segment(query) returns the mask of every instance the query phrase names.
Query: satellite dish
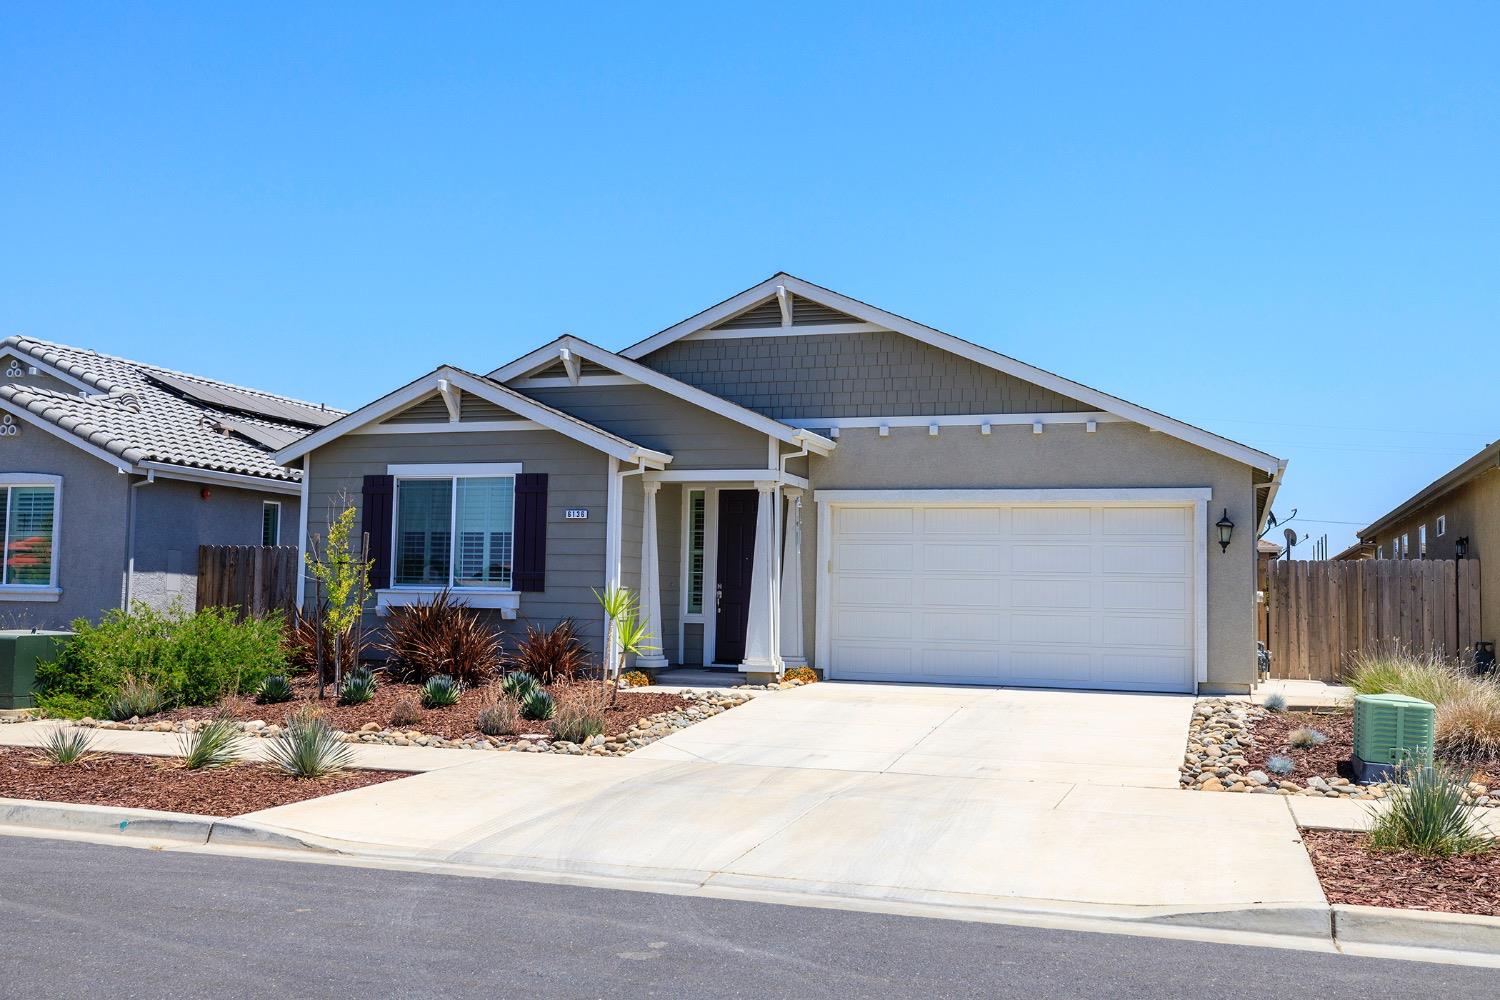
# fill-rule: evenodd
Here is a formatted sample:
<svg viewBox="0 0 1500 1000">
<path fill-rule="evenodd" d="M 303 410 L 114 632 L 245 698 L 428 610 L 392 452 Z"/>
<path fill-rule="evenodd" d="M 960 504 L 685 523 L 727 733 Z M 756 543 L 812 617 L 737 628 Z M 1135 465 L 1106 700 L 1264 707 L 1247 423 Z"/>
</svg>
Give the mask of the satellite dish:
<svg viewBox="0 0 1500 1000">
<path fill-rule="evenodd" d="M 1286 548 L 1288 552 L 1296 545 L 1297 541 L 1296 530 L 1293 528 L 1287 528 L 1284 532 L 1284 536 L 1286 543 Z"/>
</svg>

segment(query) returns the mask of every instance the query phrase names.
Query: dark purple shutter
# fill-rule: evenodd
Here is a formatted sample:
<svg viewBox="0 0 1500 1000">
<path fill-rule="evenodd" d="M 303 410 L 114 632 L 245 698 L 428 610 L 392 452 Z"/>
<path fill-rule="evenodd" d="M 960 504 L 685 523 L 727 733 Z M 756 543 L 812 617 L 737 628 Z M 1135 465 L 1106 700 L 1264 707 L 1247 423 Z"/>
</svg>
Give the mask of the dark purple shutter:
<svg viewBox="0 0 1500 1000">
<path fill-rule="evenodd" d="M 523 592 L 542 592 L 545 588 L 546 538 L 548 494 L 548 476 L 544 474 L 531 474 L 524 473 L 516 475 L 514 520 L 515 540 L 514 589 Z"/>
<path fill-rule="evenodd" d="M 369 556 L 372 562 L 369 574 L 370 588 L 375 589 L 390 587 L 391 579 L 391 553 L 394 477 L 389 475 L 367 475 L 363 477 L 361 531 L 369 535 Z M 351 539 L 351 549 L 358 543 Z"/>
</svg>

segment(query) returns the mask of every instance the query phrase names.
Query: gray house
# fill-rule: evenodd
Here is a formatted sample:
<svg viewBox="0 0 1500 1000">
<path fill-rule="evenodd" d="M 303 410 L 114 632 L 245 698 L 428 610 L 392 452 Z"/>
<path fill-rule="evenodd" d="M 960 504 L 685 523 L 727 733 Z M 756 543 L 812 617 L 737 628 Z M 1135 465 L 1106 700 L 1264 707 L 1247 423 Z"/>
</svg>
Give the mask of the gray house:
<svg viewBox="0 0 1500 1000">
<path fill-rule="evenodd" d="M 269 454 L 343 415 L 316 405 L 68 346 L 15 336 L 0 342 L 0 518 L 3 522 L 4 563 L 0 581 L 0 625 L 7 627 L 60 627 L 77 617 L 96 619 L 105 611 L 139 601 L 163 608 L 179 597 L 190 609 L 194 602 L 199 544 L 291 544 L 301 520 L 299 474 L 274 462 Z"/>
<path fill-rule="evenodd" d="M 444 366 L 277 451 L 276 461 L 301 464 L 305 539 L 348 503 L 356 504 L 372 541 L 377 612 L 426 599 L 446 585 L 505 622 L 549 624 L 570 616 L 597 651 L 607 630 L 591 591 L 618 582 L 635 589 L 661 649 L 639 666 L 718 665 L 759 677 L 807 662 L 831 678 L 1166 691 L 1246 691 L 1255 679 L 1255 540 L 1286 463 L 1259 451 L 784 273 L 616 353 L 567 335 L 483 376 Z"/>
</svg>

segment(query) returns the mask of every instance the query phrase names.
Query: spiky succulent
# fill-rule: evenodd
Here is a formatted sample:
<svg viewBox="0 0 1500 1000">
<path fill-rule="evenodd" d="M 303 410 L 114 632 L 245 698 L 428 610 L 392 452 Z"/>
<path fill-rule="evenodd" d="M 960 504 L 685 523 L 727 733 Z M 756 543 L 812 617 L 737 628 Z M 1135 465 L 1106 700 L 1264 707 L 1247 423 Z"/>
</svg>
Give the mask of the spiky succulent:
<svg viewBox="0 0 1500 1000">
<path fill-rule="evenodd" d="M 357 667 L 344 675 L 338 690 L 338 702 L 342 705 L 352 705 L 365 704 L 373 698 L 377 686 L 373 673 L 366 667 Z"/>
<path fill-rule="evenodd" d="M 1272 774 L 1282 778 L 1291 774 L 1295 769 L 1295 764 L 1290 758 L 1283 755 L 1277 755 L 1268 758 L 1265 764 L 1265 769 Z"/>
<path fill-rule="evenodd" d="M 179 742 L 183 766 L 193 770 L 223 766 L 233 763 L 241 757 L 245 740 L 239 722 L 227 716 L 218 716 L 206 722 L 195 731 L 184 733 Z"/>
<path fill-rule="evenodd" d="M 265 678 L 256 692 L 255 699 L 259 704 L 270 704 L 283 703 L 291 700 L 294 696 L 294 690 L 290 680 L 285 674 L 272 674 Z"/>
<path fill-rule="evenodd" d="M 89 729 L 70 727 L 59 727 L 52 730 L 43 741 L 40 750 L 42 760 L 50 764 L 63 765 L 78 763 L 91 757 L 94 733 Z"/>
<path fill-rule="evenodd" d="M 453 706 L 458 703 L 462 688 L 461 684 L 451 676 L 444 674 L 438 674 L 427 679 L 421 687 L 421 703 L 424 708 L 441 708 Z"/>
<path fill-rule="evenodd" d="M 1263 703 L 1264 707 L 1269 711 L 1276 713 L 1286 712 L 1287 706 L 1287 702 L 1285 696 L 1279 693 L 1272 693 L 1266 697 Z"/>
<path fill-rule="evenodd" d="M 518 701 L 522 700 L 526 694 L 539 686 L 537 679 L 529 673 L 522 671 L 517 671 L 508 674 L 500 681 L 500 688 L 504 694 Z"/>
<path fill-rule="evenodd" d="M 336 773 L 348 767 L 353 757 L 352 749 L 324 718 L 310 710 L 289 715 L 284 730 L 266 741 L 266 755 L 269 763 L 284 773 L 298 779 L 313 779 Z"/>
<path fill-rule="evenodd" d="M 543 721 L 550 720 L 556 712 L 556 704 L 554 698 L 542 688 L 532 688 L 520 701 L 521 714 L 523 718 L 532 721 Z"/>
</svg>

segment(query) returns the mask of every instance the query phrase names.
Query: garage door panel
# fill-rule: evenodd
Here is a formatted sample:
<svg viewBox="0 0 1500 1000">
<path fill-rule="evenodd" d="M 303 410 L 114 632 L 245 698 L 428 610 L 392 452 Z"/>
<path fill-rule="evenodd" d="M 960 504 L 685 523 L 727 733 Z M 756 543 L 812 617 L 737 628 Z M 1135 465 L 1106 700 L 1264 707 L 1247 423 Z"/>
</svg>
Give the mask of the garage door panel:
<svg viewBox="0 0 1500 1000">
<path fill-rule="evenodd" d="M 833 655 L 833 670 L 836 675 L 873 677 L 890 677 L 896 679 L 911 679 L 914 672 L 914 660 L 911 647 L 899 645 L 848 642 L 837 645 Z"/>
<path fill-rule="evenodd" d="M 1188 644 L 1191 638 L 1189 624 L 1185 616 L 1171 617 L 1161 617 L 1105 615 L 1101 621 L 1102 627 L 1101 640 L 1105 645 L 1128 646 L 1160 646 L 1180 648 Z"/>
<path fill-rule="evenodd" d="M 963 545 L 941 544 L 923 544 L 920 551 L 919 565 L 922 570 L 935 573 L 974 572 L 978 573 L 993 572 L 1004 566 L 1005 546 L 997 544 L 969 544 Z"/>
<path fill-rule="evenodd" d="M 917 600 L 925 607 L 990 608 L 1003 606 L 1004 581 L 996 578 L 928 576 L 917 581 Z"/>
<path fill-rule="evenodd" d="M 1011 564 L 1013 571 L 1020 573 L 1086 574 L 1091 571 L 1093 559 L 1093 547 L 1086 545 L 1045 545 L 1019 544 L 1012 547 Z"/>
<path fill-rule="evenodd" d="M 843 541 L 834 548 L 834 564 L 842 572 L 910 572 L 916 568 L 914 544 L 886 544 L 863 541 Z"/>
<path fill-rule="evenodd" d="M 1093 602 L 1093 581 L 1088 579 L 1054 579 L 1016 578 L 1011 581 L 1009 606 L 1027 609 L 1052 609 L 1059 608 L 1086 609 L 1091 607 Z"/>
<path fill-rule="evenodd" d="M 1101 547 L 1101 569 L 1104 573 L 1168 575 L 1181 576 L 1190 573 L 1190 549 L 1186 543 L 1159 543 L 1155 544 L 1107 544 Z"/>
<path fill-rule="evenodd" d="M 1053 645 L 1091 642 L 1096 640 L 1093 617 L 1089 615 L 1053 615 L 1033 613 L 1017 613 L 1012 616 L 1011 631 L 1013 641 L 1019 643 L 1044 643 Z"/>
<path fill-rule="evenodd" d="M 910 575 L 894 574 L 890 576 L 836 576 L 831 589 L 832 606 L 836 610 L 842 608 L 857 608 L 867 606 L 905 608 L 910 607 L 912 602 Z"/>
<path fill-rule="evenodd" d="M 1141 689 L 1171 690 L 1175 684 L 1180 686 L 1182 677 L 1191 671 L 1190 660 L 1187 656 L 1107 654 L 1101 657 L 1102 673 L 1122 684 Z"/>
<path fill-rule="evenodd" d="M 1130 535 L 1171 536 L 1181 538 L 1189 533 L 1191 522 L 1191 513 L 1186 507 L 1119 507 L 1100 509 L 1101 533 L 1107 536 Z"/>
<path fill-rule="evenodd" d="M 1087 536 L 1091 533 L 1092 510 L 1085 507 L 1033 506 L 1020 506 L 1012 509 L 1013 534 L 1019 537 L 1040 535 L 1071 536 Z"/>
<path fill-rule="evenodd" d="M 927 534 L 971 534 L 981 536 L 992 536 L 1001 531 L 1006 510 L 997 507 L 981 508 L 932 507 L 921 509 L 921 527 Z"/>
<path fill-rule="evenodd" d="M 916 614 L 912 612 L 894 611 L 889 609 L 873 610 L 858 610 L 845 608 L 840 610 L 833 620 L 833 636 L 838 639 L 864 640 L 877 639 L 910 641 L 919 638 L 913 631 Z"/>
<path fill-rule="evenodd" d="M 1001 654 L 997 648 L 977 649 L 962 647 L 952 647 L 948 648 L 929 646 L 920 651 L 921 673 L 925 678 L 946 680 L 965 679 L 995 681 L 1000 677 Z"/>
<path fill-rule="evenodd" d="M 843 508 L 838 511 L 835 528 L 838 533 L 843 535 L 866 534 L 910 534 L 913 529 L 916 512 L 913 508 Z"/>
<path fill-rule="evenodd" d="M 1101 583 L 1101 607 L 1105 611 L 1128 610 L 1185 612 L 1189 610 L 1189 588 L 1186 581 L 1166 581 L 1150 579 L 1109 579 Z"/>
<path fill-rule="evenodd" d="M 1092 656 L 1089 652 L 1058 650 L 1028 650 L 1022 649 L 1011 652 L 1006 678 L 1009 683 L 1043 685 L 1074 684 L 1085 684 L 1092 681 Z"/>
<path fill-rule="evenodd" d="M 977 642 L 992 643 L 1005 641 L 1009 637 L 1011 618 L 1009 614 L 1001 610 L 970 612 L 925 610 L 920 615 L 920 630 L 916 638 L 925 643 L 960 642 Z"/>
</svg>

